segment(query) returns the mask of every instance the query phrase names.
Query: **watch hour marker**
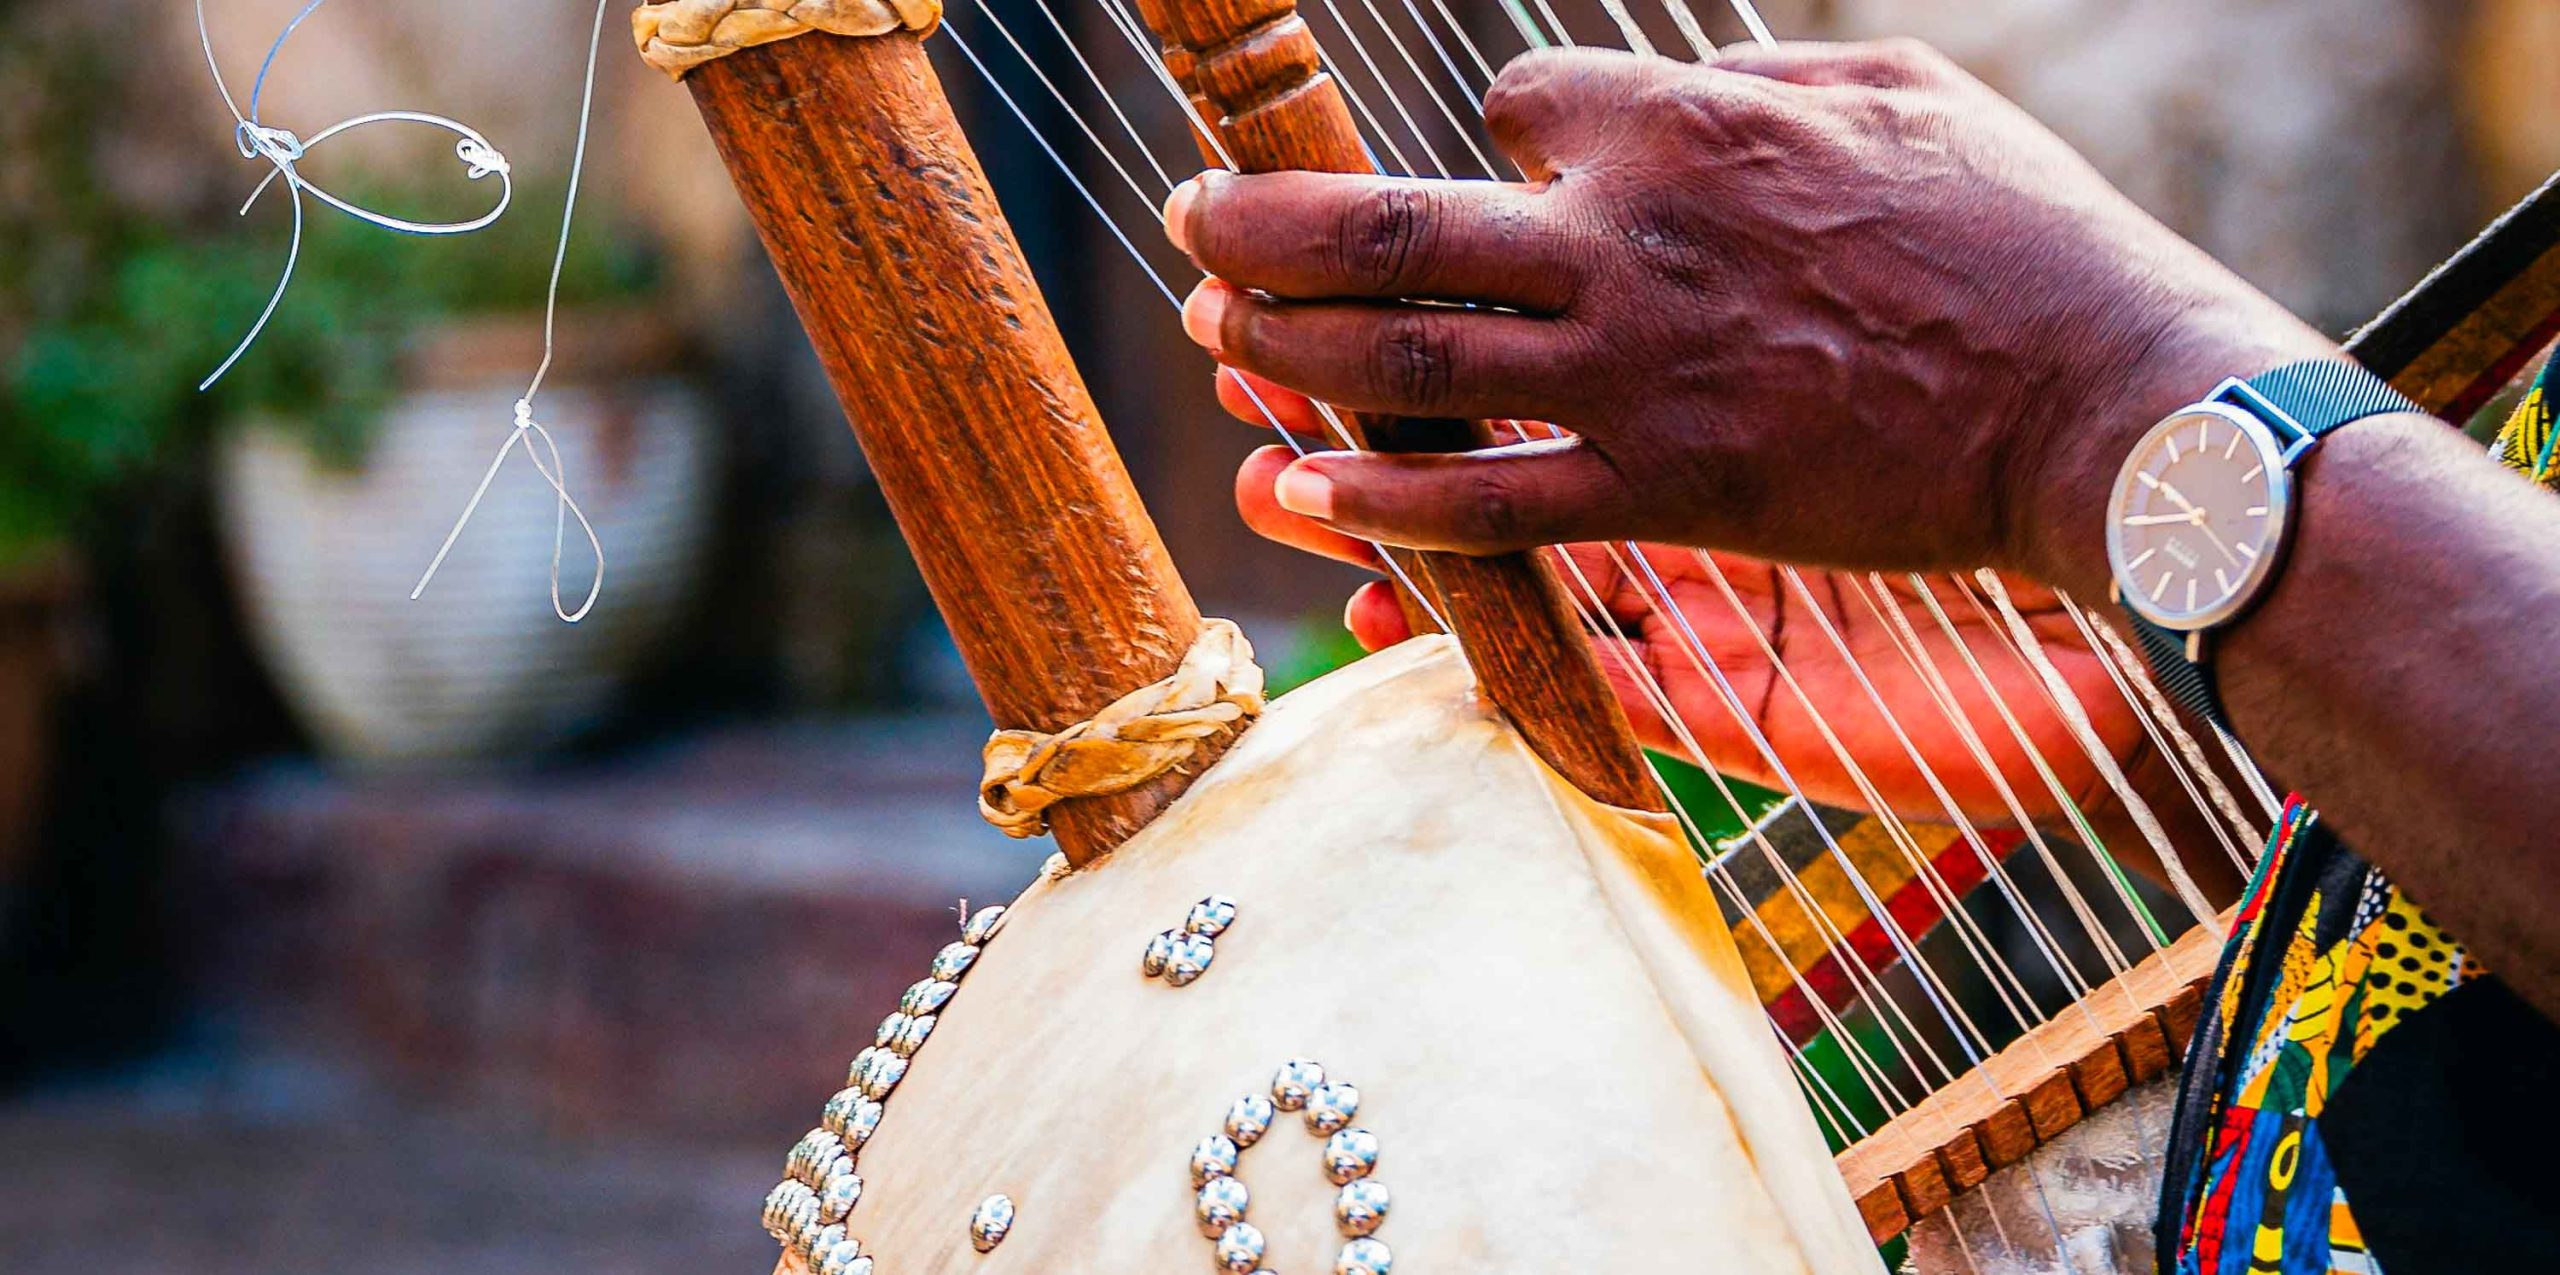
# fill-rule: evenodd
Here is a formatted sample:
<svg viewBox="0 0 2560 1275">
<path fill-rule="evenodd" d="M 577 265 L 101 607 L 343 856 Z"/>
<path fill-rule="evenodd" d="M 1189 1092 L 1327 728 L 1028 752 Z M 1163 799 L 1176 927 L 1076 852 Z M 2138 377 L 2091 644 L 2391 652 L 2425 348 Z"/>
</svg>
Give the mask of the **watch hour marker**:
<svg viewBox="0 0 2560 1275">
<path fill-rule="evenodd" d="M 2230 440 L 2226 445 L 2223 455 L 2223 459 L 2228 459 L 2232 457 L 2241 439 L 2241 434 L 2236 428 Z"/>
<path fill-rule="evenodd" d="M 2264 471 L 2264 466 L 2260 465 L 2252 468 L 2243 475 L 2240 480 L 2244 483 L 2255 482 Z"/>
<path fill-rule="evenodd" d="M 2258 517 L 2266 516 L 2269 512 L 2269 507 L 2261 505 L 2248 507 L 2244 511 L 2245 516 Z"/>
<path fill-rule="evenodd" d="M 2136 476 L 2137 480 L 2147 487 L 2156 489 L 2159 485 L 2159 480 L 2152 474 L 2146 471 L 2137 471 Z"/>
<path fill-rule="evenodd" d="M 2213 570 L 2218 589 L 2227 594 L 2231 591 L 2233 586 L 2222 568 L 2217 567 Z"/>
<path fill-rule="evenodd" d="M 2253 543 L 2246 541 L 2239 541 L 2236 546 L 2239 552 L 2247 558 L 2254 559 L 2259 556 L 2259 550 Z"/>
<path fill-rule="evenodd" d="M 2210 419 L 2199 420 L 2199 437 L 2196 445 L 2198 454 L 2202 454 L 2209 446 Z"/>
<path fill-rule="evenodd" d="M 2150 591 L 2149 596 L 2152 601 L 2157 602 L 2165 593 L 2173 577 L 2174 572 L 2165 571 Z"/>
<path fill-rule="evenodd" d="M 2130 560 L 2127 564 L 2127 570 L 2137 569 L 2147 561 L 2156 555 L 2158 551 L 2157 546 L 2145 550 L 2139 555 Z"/>
<path fill-rule="evenodd" d="M 2174 465 L 2180 458 L 2175 437 L 2164 438 L 2164 446 L 2168 462 Z"/>
<path fill-rule="evenodd" d="M 2186 609 L 2192 611 L 2196 607 L 2199 582 L 2197 578 L 2191 576 L 2186 583 L 2185 601 Z"/>
</svg>

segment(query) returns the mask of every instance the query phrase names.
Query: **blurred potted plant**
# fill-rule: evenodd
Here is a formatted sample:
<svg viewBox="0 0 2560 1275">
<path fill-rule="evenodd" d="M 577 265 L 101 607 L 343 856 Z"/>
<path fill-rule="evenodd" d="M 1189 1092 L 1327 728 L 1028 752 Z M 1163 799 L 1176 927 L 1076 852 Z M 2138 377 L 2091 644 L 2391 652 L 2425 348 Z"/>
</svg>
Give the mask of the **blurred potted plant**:
<svg viewBox="0 0 2560 1275">
<path fill-rule="evenodd" d="M 555 743 L 597 715 L 685 598 L 708 521 L 712 429 L 707 410 L 672 370 L 680 350 L 674 330 L 645 307 L 658 288 L 652 257 L 593 217 L 582 225 L 563 273 L 558 355 L 539 403 L 559 442 L 573 492 L 612 554 L 613 586 L 584 624 L 560 625 L 548 602 L 554 501 L 526 458 L 514 456 L 423 601 L 409 601 L 410 588 L 513 425 L 512 405 L 542 354 L 540 310 L 555 229 L 532 211 L 559 201 L 527 190 L 520 210 L 483 233 L 451 239 L 400 239 L 316 209 L 291 290 L 257 345 L 207 394 L 194 390 L 271 289 L 276 258 L 255 249 L 146 242 L 127 251 L 97 302 L 32 334 L 16 366 L 14 398 L 35 432 L 99 452 L 134 453 L 201 447 L 213 465 L 219 526 L 254 641 L 297 714 L 329 754 L 367 764 L 455 763 Z M 561 589 L 574 606 L 592 569 L 574 529 Z M 365 203 L 402 206 L 401 196 L 372 192 Z"/>
</svg>

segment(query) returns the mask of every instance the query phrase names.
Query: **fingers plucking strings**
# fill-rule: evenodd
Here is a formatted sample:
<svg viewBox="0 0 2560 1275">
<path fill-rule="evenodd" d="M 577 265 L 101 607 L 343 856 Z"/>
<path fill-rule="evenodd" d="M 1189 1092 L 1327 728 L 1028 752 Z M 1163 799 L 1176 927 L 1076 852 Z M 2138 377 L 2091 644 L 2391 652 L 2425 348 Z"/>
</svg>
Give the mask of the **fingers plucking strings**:
<svg viewBox="0 0 2560 1275">
<path fill-rule="evenodd" d="M 1506 286 L 1530 289 L 1499 298 L 1526 316 L 1554 308 L 1560 299 L 1539 282 L 1505 278 L 1492 261 L 1410 255 L 1344 261 L 1347 274 L 1322 274 L 1322 255 L 1306 252 L 1308 236 L 1326 233 L 1322 227 L 1296 227 L 1273 237 L 1265 254 L 1254 241 L 1206 238 L 1179 213 L 1197 190 L 1185 192 L 1163 178 L 1184 161 L 1166 162 L 1133 121 L 1146 112 L 1124 109 L 1095 65 L 1114 55 L 1130 59 L 1215 151 L 1218 135 L 1158 62 L 1154 45 L 1122 0 L 1095 0 L 1122 48 L 1079 48 L 1049 0 L 1033 0 L 1106 110 L 1090 117 L 1047 75 L 1036 77 L 1085 140 L 1103 154 L 1138 207 L 1094 193 L 955 28 L 954 44 L 1032 133 L 1066 180 L 1105 224 L 1169 306 L 1178 307 L 1177 294 L 1142 244 L 1154 242 L 1144 219 L 1156 211 L 1138 172 L 1154 173 L 1178 214 L 1167 229 L 1181 245 L 1219 260 L 1251 290 L 1229 290 L 1218 313 L 1193 316 L 1220 343 L 1254 340 L 1253 324 L 1269 320 L 1262 297 L 1361 295 L 1396 300 L 1453 296 L 1480 298 Z M 2129 892 L 2113 899 L 2118 920 L 2109 922 L 2061 862 L 2068 851 L 2047 842 L 2026 811 L 2030 803 L 1991 756 L 2007 733 L 2009 750 L 2038 748 L 2023 720 L 1977 723 L 1967 706 L 1998 693 L 1992 670 L 1978 664 L 1951 675 L 1938 667 L 1947 642 L 1911 620 L 1911 588 L 1876 577 L 1859 583 L 1852 603 L 1929 690 L 1930 706 L 1968 745 L 1958 756 L 1925 755 L 1903 723 L 1892 722 L 1897 760 L 1922 774 L 1946 817 L 1969 836 L 1993 889 L 2022 918 L 2038 957 L 2070 995 L 2084 995 L 2096 979 L 2122 972 L 2131 960 L 2115 933 L 2125 930 L 2137 946 L 2158 946 L 2165 930 Z M 1364 2 L 1367 28 L 1337 5 L 1326 5 L 1336 29 L 1324 44 L 1351 49 L 1361 74 L 1329 58 L 1326 64 L 1364 124 L 1369 153 L 1391 172 L 1415 172 L 1412 154 L 1434 175 L 1461 169 L 1443 151 L 1450 138 L 1459 138 L 1487 181 L 1520 183 L 1524 174 L 1494 172 L 1475 140 L 1483 120 L 1462 118 L 1452 102 L 1480 107 L 1497 61 L 1444 5 L 1435 0 L 1428 11 L 1413 3 L 1395 20 Z M 1829 841 L 1824 829 L 1700 636 L 1670 597 L 1658 568 L 1638 546 L 1619 542 L 1559 560 L 1577 610 L 1601 642 L 1631 708 L 1658 721 L 1675 751 L 1714 775 L 1714 760 L 1666 694 L 1659 668 L 1667 660 L 1684 664 L 1737 726 L 1745 750 L 1764 754 L 1760 768 L 1791 789 L 1790 805 Z M 1348 438 L 1333 410 L 1249 375 L 1225 375 L 1218 394 L 1229 410 L 1278 430 L 1283 446 L 1254 453 L 1238 473 L 1239 506 L 1257 529 L 1284 543 L 1400 576 L 1395 560 L 1380 551 L 1340 484 L 1325 483 L 1326 467 L 1351 459 L 1316 455 L 1308 440 L 1348 451 Z M 1876 1026 L 1862 1036 L 1842 1034 L 1856 1082 L 1876 1109 L 1899 1112 L 1911 1099 L 1908 1087 L 1953 1080 L 1940 1046 L 1965 1059 L 1979 1059 L 1993 1040 L 1966 1017 L 1911 935 L 1871 898 L 1865 901 L 1886 927 L 1896 955 L 1920 982 L 1922 1024 L 1896 1004 L 1881 975 L 1835 932 L 1827 934 L 1851 976 L 1853 1006 Z M 1887 802 L 1872 802 L 1898 851 L 1941 905 L 1965 959 L 1982 968 L 2005 1015 L 2022 1028 L 2047 1016 Z M 2064 934 L 2028 900 L 2034 885 L 1981 848 L 1984 842 L 1940 769 L 1978 767 L 2031 842 L 2047 877 L 2040 893 L 2064 898 Z M 1776 567 L 1778 589 L 1816 617 L 1822 642 L 1851 669 L 1866 707 L 1893 717 L 1875 678 L 1823 609 L 1800 571 Z M 1773 643 L 1763 657 L 1775 679 L 1815 723 L 1840 768 L 1871 792 L 1864 768 Z M 1715 776 L 1719 798 L 1749 831 L 1719 855 L 1756 852 L 1772 861 L 1792 898 L 1809 904 L 1795 873 L 1779 860 L 1756 819 L 1761 813 Z M 1365 640 L 1393 640 L 1406 623 L 1387 584 L 1356 593 L 1345 618 Z M 1503 8 L 1526 48 L 1576 44 L 1569 25 L 1546 0 L 1535 0 L 1535 11 L 1515 2 Z M 1797 1061 L 1818 1110 L 1844 1134 L 1864 1133 L 1868 1124 L 1799 1053 Z M 1391 219 L 1427 209 L 1430 196 L 1389 176 L 1378 185 L 1379 216 Z M 1701 60 L 1715 57 L 1694 14 L 1673 0 L 1664 7 L 1681 41 Z M 1638 18 L 1620 5 L 1603 4 L 1600 11 L 1631 48 L 1651 48 Z M 1448 547 L 1481 547 L 1569 535 L 1561 523 Z M 1709 874 L 1752 927 L 1758 920 L 1720 858 Z M 1466 398 L 1483 390 L 1451 377 L 1442 406 L 1456 412 L 1490 405 Z M 1027 64 L 1036 59 L 989 8 L 974 11 Z M 1524 432 L 1552 449 L 1532 456 L 1574 454 L 1561 432 L 1533 425 Z M 1452 462 L 1434 457 L 1395 471 L 1424 483 Z M 2001 658 L 2028 661 L 2032 630 L 2006 640 Z M 1362 386 L 1314 386 L 1347 406 L 1361 406 Z M 1317 314 L 1312 321 L 1342 325 L 1344 339 L 1363 339 L 1352 316 Z M 1639 610 L 1657 637 L 1639 642 L 1626 626 Z M 1698 553 L 1696 572 L 1723 581 L 1714 555 Z M 1769 42 L 1767 27 L 1754 12 L 1743 17 L 1754 38 Z M 1517 372 L 1526 384 L 1542 369 L 1523 351 Z M 1840 1027 L 1822 996 L 1813 996 L 1828 1027 Z M 1191 138 L 1163 138 L 1179 154 Z M 1933 625 L 1953 626 L 1944 611 L 1929 616 Z M 1744 631 L 1768 638 L 1746 614 Z M 2122 874 L 2100 872 L 2101 879 L 2121 886 Z M 1118 157 L 1129 150 L 1143 158 L 1136 166 Z M 2129 679 L 2122 688 L 2128 701 L 2139 698 Z M 1847 866 L 1835 843 L 1824 850 Z M 1262 187 L 1286 195 L 1285 182 Z M 1423 123 L 1436 113 L 1446 128 Z"/>
</svg>

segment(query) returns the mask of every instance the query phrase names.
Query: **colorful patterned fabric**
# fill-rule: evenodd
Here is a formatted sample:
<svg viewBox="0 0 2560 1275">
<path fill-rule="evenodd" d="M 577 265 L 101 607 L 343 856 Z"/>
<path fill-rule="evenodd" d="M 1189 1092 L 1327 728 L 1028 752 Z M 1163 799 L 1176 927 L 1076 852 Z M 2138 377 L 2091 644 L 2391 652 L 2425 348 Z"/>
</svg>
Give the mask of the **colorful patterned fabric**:
<svg viewBox="0 0 2560 1275">
<path fill-rule="evenodd" d="M 2352 1071 L 2390 1035 L 2451 992 L 2484 975 L 2481 967 L 2394 884 L 2331 837 L 2298 795 L 2287 806 L 2236 917 L 2209 1014 L 2196 1039 L 2164 1191 L 2162 1267 L 2178 1275 L 2370 1275 L 2382 1271 L 2333 1161 L 2320 1119 Z M 2494 445 L 2494 454 L 2517 471 L 2560 490 L 2553 464 L 2555 355 Z"/>
</svg>

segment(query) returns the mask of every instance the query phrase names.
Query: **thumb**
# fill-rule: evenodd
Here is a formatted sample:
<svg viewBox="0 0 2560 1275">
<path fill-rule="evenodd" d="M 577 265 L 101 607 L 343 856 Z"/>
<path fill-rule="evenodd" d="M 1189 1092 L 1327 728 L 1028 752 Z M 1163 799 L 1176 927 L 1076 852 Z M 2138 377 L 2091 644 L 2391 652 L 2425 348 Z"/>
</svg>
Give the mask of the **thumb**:
<svg viewBox="0 0 2560 1275">
<path fill-rule="evenodd" d="M 1328 452 L 1306 457 L 1279 473 L 1273 491 L 1281 507 L 1359 537 L 1402 547 L 1486 555 L 1569 541 L 1620 538 L 1637 534 L 1636 502 L 1614 465 L 1583 438 L 1574 437 L 1457 453 Z"/>
</svg>

